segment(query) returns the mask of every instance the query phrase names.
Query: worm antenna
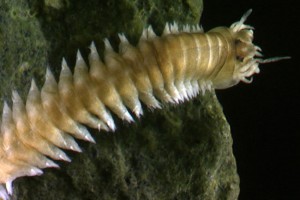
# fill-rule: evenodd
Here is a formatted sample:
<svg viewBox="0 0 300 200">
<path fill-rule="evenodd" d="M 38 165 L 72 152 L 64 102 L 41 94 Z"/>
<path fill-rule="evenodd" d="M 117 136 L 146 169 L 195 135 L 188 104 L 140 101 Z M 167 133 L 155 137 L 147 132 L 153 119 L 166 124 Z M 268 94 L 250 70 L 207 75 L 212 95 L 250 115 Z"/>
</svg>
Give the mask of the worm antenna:
<svg viewBox="0 0 300 200">
<path fill-rule="evenodd" d="M 276 62 L 283 60 L 291 59 L 291 57 L 289 56 L 285 56 L 281 57 L 275 57 L 264 59 L 258 59 L 257 62 L 263 64 L 267 63 Z"/>
<path fill-rule="evenodd" d="M 240 22 L 242 25 L 250 15 L 251 14 L 253 10 L 251 9 L 250 9 L 241 17 Z"/>
</svg>

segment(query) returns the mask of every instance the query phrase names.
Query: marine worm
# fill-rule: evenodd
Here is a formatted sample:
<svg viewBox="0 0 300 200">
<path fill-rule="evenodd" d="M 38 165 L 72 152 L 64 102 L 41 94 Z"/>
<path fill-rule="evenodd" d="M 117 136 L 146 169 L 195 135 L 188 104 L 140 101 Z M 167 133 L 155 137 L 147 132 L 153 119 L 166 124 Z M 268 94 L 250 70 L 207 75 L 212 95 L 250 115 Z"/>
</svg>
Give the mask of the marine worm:
<svg viewBox="0 0 300 200">
<path fill-rule="evenodd" d="M 25 103 L 16 91 L 12 91 L 12 109 L 5 101 L 3 109 L 0 136 L 0 198 L 7 200 L 13 192 L 12 183 L 17 177 L 41 175 L 44 168 L 59 167 L 53 160 L 71 161 L 62 149 L 82 152 L 74 138 L 94 143 L 93 139 L 86 126 L 99 130 L 114 131 L 116 127 L 111 112 L 126 122 L 133 122 L 132 112 L 138 119 L 143 113 L 142 104 L 152 109 L 161 108 L 161 103 L 178 103 L 186 101 L 208 90 L 229 88 L 241 82 L 251 83 L 253 74 L 259 73 L 259 64 L 277 61 L 289 57 L 278 57 L 267 59 L 262 59 L 261 49 L 252 43 L 253 37 L 253 27 L 243 24 L 252 11 L 248 10 L 239 21 L 234 23 L 229 27 L 217 27 L 205 33 L 199 26 L 191 26 L 187 25 L 180 29 L 176 23 L 171 24 L 167 23 L 161 36 L 157 36 L 150 26 L 144 29 L 136 47 L 132 46 L 123 34 L 118 35 L 120 39 L 119 53 L 115 53 L 108 40 L 104 39 L 105 49 L 103 62 L 99 56 L 94 43 L 90 44 L 89 68 L 78 50 L 74 72 L 72 73 L 64 58 L 58 83 L 49 68 L 47 68 L 45 82 L 40 91 L 33 79 Z"/>
</svg>

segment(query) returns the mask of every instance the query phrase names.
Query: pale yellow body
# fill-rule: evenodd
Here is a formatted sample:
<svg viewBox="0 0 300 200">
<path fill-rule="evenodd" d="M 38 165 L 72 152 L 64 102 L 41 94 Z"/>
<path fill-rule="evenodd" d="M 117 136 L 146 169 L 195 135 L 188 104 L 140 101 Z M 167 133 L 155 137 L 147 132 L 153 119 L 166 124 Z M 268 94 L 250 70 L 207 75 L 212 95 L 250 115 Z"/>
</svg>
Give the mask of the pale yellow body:
<svg viewBox="0 0 300 200">
<path fill-rule="evenodd" d="M 13 102 L 12 111 L 5 102 L 3 110 L 0 138 L 0 197 L 8 196 L 6 192 L 11 194 L 11 183 L 16 177 L 38 175 L 42 173 L 40 169 L 50 167 L 59 167 L 50 159 L 71 161 L 61 149 L 67 149 L 82 152 L 73 137 L 91 142 L 95 142 L 84 125 L 94 128 L 114 131 L 116 128 L 110 112 L 114 113 L 120 118 L 129 122 L 134 121 L 127 109 L 129 109 L 138 117 L 143 114 L 142 103 L 151 108 L 160 108 L 161 102 L 179 103 L 189 99 L 206 90 L 231 87 L 240 81 L 249 82 L 246 78 L 258 72 L 258 60 L 254 58 L 259 48 L 252 44 L 252 29 L 243 23 L 249 12 L 240 21 L 227 28 L 220 27 L 205 33 L 198 27 L 191 28 L 186 26 L 183 31 L 179 31 L 176 24 L 167 24 L 162 37 L 156 36 L 150 27 L 144 30 L 137 47 L 133 47 L 127 40 L 124 35 L 119 35 L 121 41 L 119 49 L 120 53 L 115 53 L 107 40 L 104 41 L 106 49 L 104 55 L 104 63 L 100 59 L 94 44 L 92 42 L 88 68 L 79 52 L 73 74 L 63 59 L 61 73 L 58 84 L 48 68 L 45 82 L 40 92 L 33 79 L 33 81 L 25 104 L 16 91 L 13 91 Z M 4 188 L 2 184 L 6 184 L 7 192 Z"/>
</svg>

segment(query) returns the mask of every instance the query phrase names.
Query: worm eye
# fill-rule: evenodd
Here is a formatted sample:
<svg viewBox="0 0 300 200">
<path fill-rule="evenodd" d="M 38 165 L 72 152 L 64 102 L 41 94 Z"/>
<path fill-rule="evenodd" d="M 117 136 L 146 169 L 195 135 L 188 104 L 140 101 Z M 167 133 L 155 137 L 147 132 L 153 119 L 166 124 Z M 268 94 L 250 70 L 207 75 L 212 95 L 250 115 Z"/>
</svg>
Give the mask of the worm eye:
<svg viewBox="0 0 300 200">
<path fill-rule="evenodd" d="M 238 43 L 242 42 L 238 39 L 237 39 L 234 41 L 236 46 L 237 44 L 238 46 Z"/>
<path fill-rule="evenodd" d="M 236 57 L 236 61 L 237 60 L 241 62 L 243 62 L 243 57 L 237 55 Z"/>
</svg>

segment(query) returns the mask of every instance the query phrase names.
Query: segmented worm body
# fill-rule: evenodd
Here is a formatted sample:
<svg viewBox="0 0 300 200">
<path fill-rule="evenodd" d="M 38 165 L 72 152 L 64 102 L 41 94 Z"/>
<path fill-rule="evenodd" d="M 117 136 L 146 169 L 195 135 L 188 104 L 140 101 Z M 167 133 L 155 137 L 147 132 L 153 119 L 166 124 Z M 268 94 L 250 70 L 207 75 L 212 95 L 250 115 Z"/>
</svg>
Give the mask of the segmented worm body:
<svg viewBox="0 0 300 200">
<path fill-rule="evenodd" d="M 137 47 L 131 45 L 123 34 L 119 34 L 120 41 L 119 53 L 114 52 L 108 40 L 104 40 L 105 45 L 104 62 L 100 59 L 94 44 L 90 45 L 89 69 L 78 50 L 76 63 L 73 74 L 63 58 L 59 80 L 57 83 L 49 68 L 47 69 L 45 83 L 40 91 L 33 80 L 25 103 L 16 91 L 12 91 L 12 110 L 5 101 L 4 104 L 1 126 L 0 143 L 0 198 L 7 200 L 12 193 L 12 181 L 18 177 L 27 176 L 33 176 L 42 174 L 42 169 L 50 167 L 59 167 L 52 160 L 61 160 L 70 162 L 69 158 L 61 149 L 82 152 L 74 138 L 95 142 L 85 126 L 101 130 L 112 131 L 116 129 L 111 112 L 123 120 L 132 122 L 133 118 L 128 109 L 139 118 L 143 113 L 141 102 L 150 108 L 160 108 L 162 102 L 177 103 L 185 101 L 196 96 L 199 92 L 203 93 L 207 90 L 228 88 L 242 81 L 247 83 L 251 83 L 251 76 L 255 73 L 259 73 L 258 64 L 279 60 L 278 58 L 264 60 L 260 58 L 260 48 L 252 44 L 253 34 L 252 27 L 243 23 L 252 10 L 250 10 L 240 20 L 229 27 L 219 27 L 204 33 L 200 27 L 185 26 L 179 31 L 177 24 L 167 24 L 161 37 L 156 36 L 151 27 L 144 29 Z"/>
</svg>

